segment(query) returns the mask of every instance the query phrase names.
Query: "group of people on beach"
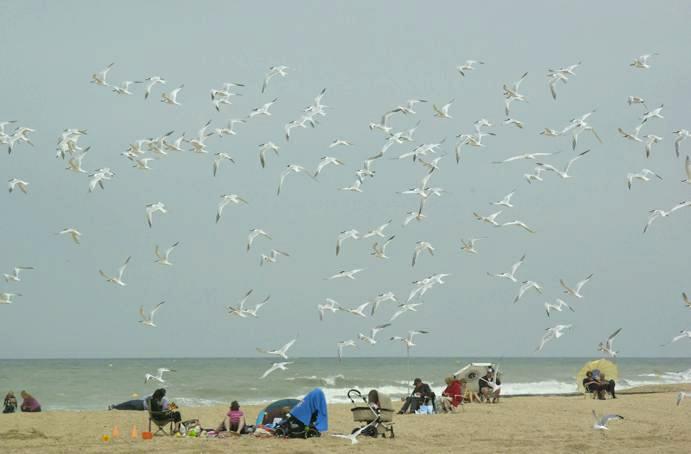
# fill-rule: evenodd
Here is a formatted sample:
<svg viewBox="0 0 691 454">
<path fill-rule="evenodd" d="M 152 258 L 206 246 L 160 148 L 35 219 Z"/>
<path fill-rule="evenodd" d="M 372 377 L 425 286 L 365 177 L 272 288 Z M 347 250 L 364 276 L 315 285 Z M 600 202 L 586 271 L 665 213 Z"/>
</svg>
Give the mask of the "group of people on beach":
<svg viewBox="0 0 691 454">
<path fill-rule="evenodd" d="M 467 381 L 454 376 L 445 378 L 446 386 L 438 400 L 428 384 L 424 383 L 419 377 L 414 379 L 412 393 L 406 398 L 398 414 L 415 413 L 454 412 L 459 405 L 463 404 L 465 398 L 464 389 L 467 385 Z M 470 393 L 468 397 L 471 401 L 475 400 L 488 403 L 497 403 L 501 393 L 501 381 L 492 367 L 488 367 L 485 375 L 478 379 L 479 394 Z"/>
<path fill-rule="evenodd" d="M 41 407 L 39 402 L 30 394 L 26 391 L 22 390 L 20 394 L 22 401 L 21 405 L 19 408 L 21 412 L 41 412 Z M 12 390 L 6 394 L 3 405 L 3 414 L 13 413 L 17 412 L 18 404 L 17 400 Z"/>
<path fill-rule="evenodd" d="M 588 392 L 593 394 L 593 396 L 601 400 L 605 400 L 606 394 L 610 394 L 614 400 L 616 398 L 615 385 L 615 381 L 607 378 L 605 374 L 598 371 L 587 371 L 585 377 L 582 382 L 584 389 Z"/>
</svg>

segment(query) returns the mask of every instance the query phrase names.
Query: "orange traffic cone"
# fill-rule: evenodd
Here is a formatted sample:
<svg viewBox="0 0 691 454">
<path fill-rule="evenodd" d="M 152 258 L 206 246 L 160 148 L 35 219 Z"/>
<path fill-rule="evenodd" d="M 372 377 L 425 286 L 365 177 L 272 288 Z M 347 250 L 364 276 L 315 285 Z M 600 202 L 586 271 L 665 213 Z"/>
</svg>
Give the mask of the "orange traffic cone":
<svg viewBox="0 0 691 454">
<path fill-rule="evenodd" d="M 120 436 L 120 430 L 118 426 L 116 425 L 115 425 L 112 430 L 112 438 L 116 438 Z"/>
<path fill-rule="evenodd" d="M 130 432 L 130 435 L 131 439 L 136 440 L 138 437 L 138 433 L 137 428 L 134 424 Z"/>
</svg>

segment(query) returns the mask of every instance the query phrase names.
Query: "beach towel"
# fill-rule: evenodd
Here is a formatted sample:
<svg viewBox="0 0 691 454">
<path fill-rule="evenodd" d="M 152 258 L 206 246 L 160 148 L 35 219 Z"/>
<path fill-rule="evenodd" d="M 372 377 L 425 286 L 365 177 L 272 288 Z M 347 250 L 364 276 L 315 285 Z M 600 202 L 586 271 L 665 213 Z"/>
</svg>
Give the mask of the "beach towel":
<svg viewBox="0 0 691 454">
<path fill-rule="evenodd" d="M 328 429 L 328 416 L 325 396 L 321 388 L 316 388 L 309 392 L 300 403 L 291 409 L 290 414 L 301 422 L 306 426 L 310 426 L 314 419 L 313 427 L 320 432 L 326 432 Z"/>
</svg>

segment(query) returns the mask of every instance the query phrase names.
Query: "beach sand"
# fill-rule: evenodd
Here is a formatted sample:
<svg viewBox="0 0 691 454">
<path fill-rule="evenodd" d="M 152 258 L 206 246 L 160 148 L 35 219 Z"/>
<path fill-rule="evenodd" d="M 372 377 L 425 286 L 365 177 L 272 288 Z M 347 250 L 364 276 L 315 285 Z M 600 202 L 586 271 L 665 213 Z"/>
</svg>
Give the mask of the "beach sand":
<svg viewBox="0 0 691 454">
<path fill-rule="evenodd" d="M 621 394 L 617 400 L 598 401 L 581 396 L 523 397 L 504 398 L 499 404 L 467 404 L 464 410 L 454 414 L 394 416 L 396 439 L 374 439 L 363 437 L 358 445 L 352 447 L 349 441 L 324 435 L 319 439 L 301 440 L 261 439 L 247 436 L 222 439 L 180 438 L 157 436 L 152 440 L 130 439 L 130 430 L 135 424 L 139 432 L 147 428 L 146 412 L 105 411 L 58 411 L 35 414 L 0 415 L 0 452 L 78 452 L 82 453 L 99 452 L 196 452 L 297 452 L 301 453 L 348 452 L 458 452 L 465 448 L 475 453 L 528 452 L 532 453 L 589 452 L 609 453 L 618 452 L 688 452 L 691 445 L 691 399 L 675 406 L 676 390 L 690 388 L 686 386 L 645 387 L 646 394 Z M 351 418 L 350 405 L 336 404 L 329 406 L 330 433 L 349 433 L 355 426 Z M 227 407 L 181 408 L 183 419 L 199 418 L 203 426 L 216 426 L 227 411 Z M 625 417 L 625 421 L 612 421 L 606 434 L 592 430 L 592 409 L 599 413 L 616 413 Z M 104 443 L 100 436 L 110 434 L 114 425 L 119 427 L 121 436 Z M 259 406 L 243 407 L 249 421 L 256 417 Z"/>
</svg>

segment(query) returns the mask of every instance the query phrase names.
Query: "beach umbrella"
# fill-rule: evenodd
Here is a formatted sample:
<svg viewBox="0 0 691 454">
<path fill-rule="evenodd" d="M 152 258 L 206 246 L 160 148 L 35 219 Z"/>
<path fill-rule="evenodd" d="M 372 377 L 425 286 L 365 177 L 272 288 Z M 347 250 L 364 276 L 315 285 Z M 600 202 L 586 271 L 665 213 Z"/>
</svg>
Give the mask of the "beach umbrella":
<svg viewBox="0 0 691 454">
<path fill-rule="evenodd" d="M 479 379 L 485 375 L 489 367 L 496 369 L 496 365 L 493 363 L 470 363 L 465 366 L 453 374 L 457 379 L 465 382 L 464 389 L 474 393 L 479 393 Z"/>
<path fill-rule="evenodd" d="M 287 413 L 301 401 L 297 399 L 282 399 L 277 401 L 273 402 L 266 406 L 263 410 L 259 412 L 256 422 L 256 425 L 271 423 L 273 422 L 275 418 L 284 418 L 286 413 Z"/>
<path fill-rule="evenodd" d="M 586 372 L 599 370 L 600 374 L 605 374 L 607 379 L 611 379 L 618 380 L 618 368 L 614 363 L 606 359 L 597 360 L 586 362 L 576 375 L 576 380 L 579 392 L 583 392 L 584 390 L 582 382 L 586 375 Z"/>
</svg>

